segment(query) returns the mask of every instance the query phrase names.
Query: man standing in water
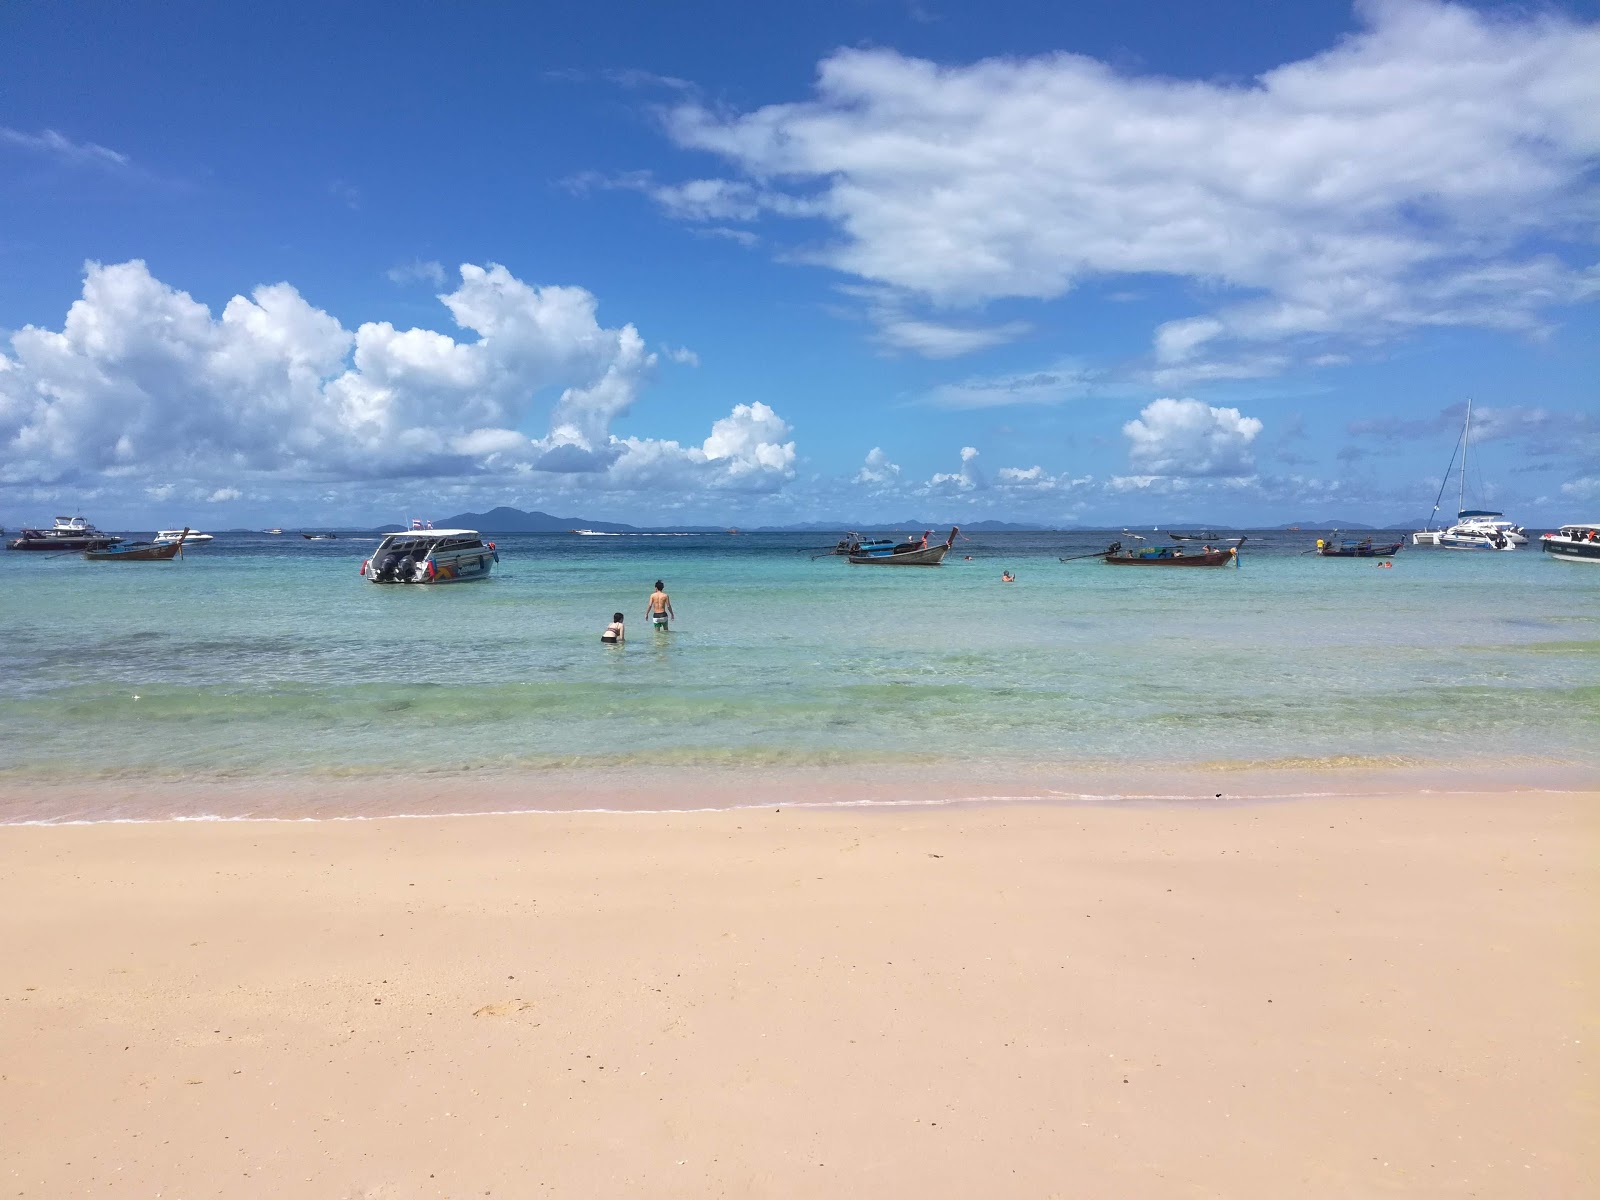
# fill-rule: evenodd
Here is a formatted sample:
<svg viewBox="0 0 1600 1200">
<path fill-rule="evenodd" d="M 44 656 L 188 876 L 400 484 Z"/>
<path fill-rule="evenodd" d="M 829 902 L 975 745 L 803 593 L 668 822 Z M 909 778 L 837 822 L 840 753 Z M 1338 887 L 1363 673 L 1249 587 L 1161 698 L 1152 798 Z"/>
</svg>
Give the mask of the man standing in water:
<svg viewBox="0 0 1600 1200">
<path fill-rule="evenodd" d="M 669 595 L 665 592 L 663 580 L 656 580 L 655 589 L 649 600 L 647 614 L 654 628 L 661 630 L 667 630 L 669 617 L 675 621 L 675 613 L 672 607 Z"/>
</svg>

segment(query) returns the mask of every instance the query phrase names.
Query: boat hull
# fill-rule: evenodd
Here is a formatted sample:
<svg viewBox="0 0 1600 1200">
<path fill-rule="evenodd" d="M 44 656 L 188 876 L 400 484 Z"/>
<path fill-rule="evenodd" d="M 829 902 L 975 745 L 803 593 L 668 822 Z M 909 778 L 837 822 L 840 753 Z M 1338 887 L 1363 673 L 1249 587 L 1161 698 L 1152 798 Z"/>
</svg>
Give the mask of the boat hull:
<svg viewBox="0 0 1600 1200">
<path fill-rule="evenodd" d="M 87 561 L 112 562 L 136 562 L 171 561 L 181 553 L 181 547 L 178 542 L 164 544 L 132 545 L 85 552 L 84 556 Z"/>
<path fill-rule="evenodd" d="M 432 556 L 409 570 L 398 574 L 369 570 L 366 575 L 368 581 L 376 584 L 435 585 L 476 581 L 488 578 L 498 558 L 495 551 L 487 547 L 457 552 L 448 552 Z"/>
<path fill-rule="evenodd" d="M 1364 546 L 1347 549 L 1330 547 L 1319 548 L 1317 552 L 1319 556 L 1341 558 L 1371 558 L 1392 557 L 1402 549 L 1403 541 L 1390 544 Z"/>
<path fill-rule="evenodd" d="M 1582 543 L 1564 542 L 1553 539 L 1547 539 L 1542 542 L 1542 550 L 1558 561 L 1566 562 L 1587 563 L 1600 566 L 1600 543 Z"/>
<path fill-rule="evenodd" d="M 1219 568 L 1236 564 L 1238 559 L 1237 550 L 1218 550 L 1199 553 L 1187 553 L 1169 556 L 1142 556 L 1122 553 L 1104 555 L 1104 561 L 1109 565 L 1126 566 L 1182 568 L 1204 567 Z"/>
<path fill-rule="evenodd" d="M 849 554 L 848 561 L 854 565 L 913 566 L 939 566 L 949 551 L 949 545 L 939 545 L 903 552 L 883 554 Z"/>
<path fill-rule="evenodd" d="M 123 539 L 113 536 L 85 537 L 73 537 L 69 538 L 41 535 L 32 537 L 24 536 L 7 543 L 7 549 L 18 551 L 73 552 L 102 550 L 117 544 Z"/>
</svg>

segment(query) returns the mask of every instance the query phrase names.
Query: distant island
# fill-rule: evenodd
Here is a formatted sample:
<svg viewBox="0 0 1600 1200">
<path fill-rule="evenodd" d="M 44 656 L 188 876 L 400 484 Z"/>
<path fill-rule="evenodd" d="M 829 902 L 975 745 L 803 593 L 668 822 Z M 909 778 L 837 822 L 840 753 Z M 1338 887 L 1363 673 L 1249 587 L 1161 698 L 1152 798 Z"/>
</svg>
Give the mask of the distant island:
<svg viewBox="0 0 1600 1200">
<path fill-rule="evenodd" d="M 841 520 L 741 527 L 739 533 L 805 533 L 838 534 L 852 530 L 864 532 L 940 530 L 955 524 L 970 533 L 1004 533 L 1063 532 L 1128 528 L 1139 530 L 1222 531 L 1250 528 L 1225 522 L 1205 521 L 1127 521 L 1112 525 L 1049 525 L 988 519 L 971 521 L 929 520 L 924 517 L 884 521 Z M 558 516 L 539 511 L 526 511 L 503 505 L 484 512 L 465 512 L 431 521 L 435 528 L 467 528 L 490 534 L 525 533 L 564 533 L 579 529 L 621 534 L 654 532 L 727 534 L 732 527 L 717 525 L 640 526 L 579 516 Z M 1319 531 L 1334 529 L 1350 531 L 1406 530 L 1420 527 L 1420 522 L 1376 526 L 1358 521 L 1309 519 L 1255 529 Z M 375 527 L 378 533 L 405 531 L 406 525 L 391 524 Z"/>
</svg>

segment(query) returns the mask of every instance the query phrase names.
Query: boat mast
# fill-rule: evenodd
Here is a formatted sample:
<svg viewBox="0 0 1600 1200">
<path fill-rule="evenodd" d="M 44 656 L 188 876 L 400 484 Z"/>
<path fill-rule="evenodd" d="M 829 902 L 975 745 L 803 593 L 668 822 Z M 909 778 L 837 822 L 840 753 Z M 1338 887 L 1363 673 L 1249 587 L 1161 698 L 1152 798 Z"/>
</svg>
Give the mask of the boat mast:
<svg viewBox="0 0 1600 1200">
<path fill-rule="evenodd" d="M 1460 489 L 1458 499 L 1458 522 L 1461 514 L 1464 509 L 1464 493 L 1465 475 L 1467 467 L 1467 457 L 1469 444 L 1470 422 L 1472 402 L 1470 396 L 1467 402 L 1467 409 L 1462 438 Z"/>
</svg>

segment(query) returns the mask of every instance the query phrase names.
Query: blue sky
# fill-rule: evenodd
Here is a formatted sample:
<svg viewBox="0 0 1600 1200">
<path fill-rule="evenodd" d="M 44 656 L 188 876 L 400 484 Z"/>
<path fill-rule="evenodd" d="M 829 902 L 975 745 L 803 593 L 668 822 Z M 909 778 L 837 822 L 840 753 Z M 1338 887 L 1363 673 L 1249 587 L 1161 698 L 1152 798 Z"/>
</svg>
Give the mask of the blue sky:
<svg viewBox="0 0 1600 1200">
<path fill-rule="evenodd" d="M 1064 525 L 1195 518 L 1240 524 L 1333 517 L 1382 523 L 1427 514 L 1471 396 L 1478 427 L 1467 499 L 1537 525 L 1592 516 L 1600 503 L 1600 14 L 1594 5 L 1368 3 L 1099 5 L 846 0 L 787 8 L 743 4 L 222 6 L 173 3 L 16 3 L 0 10 L 0 524 L 80 509 L 105 526 L 359 524 L 501 504 L 641 523 L 1003 518 Z"/>
</svg>

